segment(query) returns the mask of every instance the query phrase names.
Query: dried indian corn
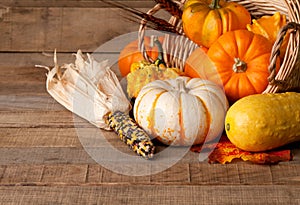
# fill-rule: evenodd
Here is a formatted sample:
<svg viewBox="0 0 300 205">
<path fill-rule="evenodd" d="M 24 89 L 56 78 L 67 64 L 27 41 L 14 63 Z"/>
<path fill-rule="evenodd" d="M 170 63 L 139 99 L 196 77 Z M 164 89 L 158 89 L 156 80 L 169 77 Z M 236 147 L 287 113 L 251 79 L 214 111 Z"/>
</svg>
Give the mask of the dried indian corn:
<svg viewBox="0 0 300 205">
<path fill-rule="evenodd" d="M 49 94 L 58 102 L 66 108 L 89 122 L 99 128 L 107 130 L 114 130 L 127 145 L 131 148 L 139 155 L 147 159 L 152 158 L 155 148 L 152 143 L 150 138 L 145 131 L 140 128 L 129 116 L 129 112 L 132 107 L 123 91 L 119 81 L 114 72 L 109 67 L 107 61 L 97 62 L 91 55 L 87 54 L 88 59 L 85 58 L 80 50 L 76 53 L 76 59 L 74 64 L 65 64 L 62 66 L 58 66 L 55 53 L 54 58 L 55 67 L 52 69 L 45 67 L 49 70 L 47 77 L 46 87 Z M 46 66 L 37 66 L 41 68 Z"/>
<path fill-rule="evenodd" d="M 122 141 L 126 143 L 132 150 L 143 157 L 147 159 L 152 158 L 155 150 L 155 148 L 148 134 L 135 123 L 132 118 L 129 117 L 128 114 L 124 114 L 123 112 L 117 111 L 115 112 L 110 113 L 107 117 L 107 122 L 110 127 L 118 134 Z"/>
</svg>

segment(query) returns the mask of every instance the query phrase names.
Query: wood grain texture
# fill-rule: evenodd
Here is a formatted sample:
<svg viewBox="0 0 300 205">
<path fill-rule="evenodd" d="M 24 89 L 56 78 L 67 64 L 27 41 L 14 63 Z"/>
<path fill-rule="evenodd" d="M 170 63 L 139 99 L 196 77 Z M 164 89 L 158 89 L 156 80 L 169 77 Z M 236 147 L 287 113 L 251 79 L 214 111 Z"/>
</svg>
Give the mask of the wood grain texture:
<svg viewBox="0 0 300 205">
<path fill-rule="evenodd" d="M 4 100 L 0 100 L 0 106 L 11 107 L 19 105 L 24 105 L 23 109 L 27 106 L 33 106 L 36 102 L 52 104 L 47 106 L 53 106 L 53 100 L 46 91 L 46 76 L 47 70 L 43 68 L 36 68 L 35 65 L 48 66 L 50 69 L 54 67 L 53 57 L 53 53 L 48 53 L 46 54 L 41 52 L 39 53 L 0 53 L 0 67 L 1 71 L 0 80 L 0 98 Z M 117 59 L 118 53 L 96 53 L 92 55 L 99 61 L 106 60 L 108 59 L 112 69 L 120 80 L 124 82 L 124 79 L 120 77 L 120 73 L 117 66 Z M 77 51 L 70 53 L 58 53 L 57 56 L 59 65 L 66 63 L 74 63 L 75 59 L 74 54 Z M 26 98 L 28 102 L 26 106 Z M 10 102 L 15 101 L 14 104 Z"/>
<path fill-rule="evenodd" d="M 213 204 L 218 205 L 231 204 L 252 205 L 263 204 L 267 205 L 282 204 L 299 204 L 300 200 L 298 192 L 300 191 L 299 187 L 282 185 L 270 186 L 266 185 L 246 186 L 184 186 L 180 185 L 170 186 L 166 185 L 158 186 L 138 185 L 134 186 L 130 185 L 103 185 L 101 186 L 86 186 L 82 187 L 74 186 L 52 186 L 48 187 L 32 186 L 0 187 L 1 194 L 0 199 L 3 203 L 18 204 L 70 204 L 139 204 L 143 205 L 154 204 L 164 204 L 168 205 L 179 204 L 198 204 L 209 205 Z"/>
<path fill-rule="evenodd" d="M 73 52 L 80 48 L 84 51 L 93 52 L 103 44 L 119 36 L 133 32 L 135 32 L 136 39 L 139 23 L 134 22 L 124 19 L 129 14 L 117 8 L 102 8 L 98 6 L 82 7 L 52 7 L 51 5 L 43 7 L 34 7 L 30 5 L 26 7 L 10 7 L 2 12 L 0 24 L 0 38 L 2 43 L 0 45 L 0 51 L 21 52 L 53 51 L 55 49 L 61 52 Z M 165 12 L 159 12 L 158 17 L 169 19 L 169 15 Z M 146 4 L 144 8 L 137 8 L 142 11 L 146 11 L 150 9 Z M 39 3 L 39 1 L 30 1 L 35 2 Z"/>
<path fill-rule="evenodd" d="M 196 163 L 179 163 L 166 169 L 162 172 L 154 174 L 141 176 L 130 176 L 118 173 L 116 170 L 111 170 L 96 163 L 86 162 L 87 163 L 75 162 L 69 163 L 51 163 L 29 164 L 30 163 L 0 165 L 0 186 L 13 186 L 31 184 L 37 186 L 49 186 L 53 185 L 76 186 L 92 186 L 121 184 L 150 185 L 181 185 L 185 186 L 192 185 L 209 185 L 213 186 L 224 185 L 230 186 L 237 185 L 235 186 L 245 185 L 249 186 L 262 185 L 289 185 L 293 186 L 300 185 L 300 177 L 299 166 L 291 166 L 287 164 L 274 167 L 244 164 L 230 164 L 222 166 L 218 165 L 213 166 L 206 163 L 197 163 L 198 170 L 188 168 L 196 165 Z M 247 169 L 247 172 L 239 171 L 241 169 Z M 149 169 L 155 170 L 155 167 L 149 167 Z M 203 172 L 201 178 L 199 172 Z M 213 172 L 209 172 L 206 170 L 213 170 Z M 285 168 L 285 173 L 282 172 Z"/>
<path fill-rule="evenodd" d="M 1 2 L 1 6 L 4 7 L 85 7 L 83 8 L 89 7 L 98 8 L 96 7 L 103 8 L 112 7 L 114 6 L 108 4 L 103 1 L 95 0 L 59 0 L 61 1 L 53 0 L 25 0 L 27 1 L 21 0 L 2 0 Z M 107 0 L 106 2 L 116 2 L 124 4 L 128 6 L 137 7 L 135 8 L 142 7 L 152 6 L 155 4 L 154 1 L 150 0 L 116 0 L 118 1 Z"/>
</svg>

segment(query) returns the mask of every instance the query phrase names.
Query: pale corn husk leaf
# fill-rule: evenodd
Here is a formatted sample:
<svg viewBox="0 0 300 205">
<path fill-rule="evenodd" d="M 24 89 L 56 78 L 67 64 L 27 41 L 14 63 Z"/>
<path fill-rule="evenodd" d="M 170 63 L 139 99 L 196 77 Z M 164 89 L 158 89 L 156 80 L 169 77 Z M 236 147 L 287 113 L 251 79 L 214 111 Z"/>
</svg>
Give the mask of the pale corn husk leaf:
<svg viewBox="0 0 300 205">
<path fill-rule="evenodd" d="M 98 127 L 104 129 L 110 129 L 104 120 L 107 114 L 118 110 L 123 112 L 128 113 L 131 108 L 131 104 L 126 97 L 118 80 L 114 72 L 108 67 L 108 61 L 97 62 L 91 55 L 87 54 L 88 59 L 86 61 L 80 49 L 75 56 L 76 56 L 75 64 L 65 64 L 61 66 L 57 66 L 56 53 L 54 57 L 55 67 L 48 72 L 47 76 L 46 87 L 48 92 L 53 98 L 67 109 Z"/>
</svg>

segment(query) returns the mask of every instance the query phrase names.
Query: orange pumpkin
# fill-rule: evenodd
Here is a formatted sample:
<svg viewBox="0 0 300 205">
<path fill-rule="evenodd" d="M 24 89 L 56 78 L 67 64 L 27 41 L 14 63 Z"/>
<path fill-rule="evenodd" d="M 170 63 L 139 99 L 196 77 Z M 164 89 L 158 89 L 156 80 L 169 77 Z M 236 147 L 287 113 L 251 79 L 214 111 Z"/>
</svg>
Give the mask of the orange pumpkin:
<svg viewBox="0 0 300 205">
<path fill-rule="evenodd" d="M 230 102 L 233 102 L 243 97 L 254 94 L 261 93 L 264 91 L 268 84 L 268 79 L 269 74 L 268 67 L 272 48 L 272 44 L 264 37 L 246 30 L 238 30 L 224 33 L 208 50 L 207 54 L 212 63 L 212 64 L 205 67 L 203 66 L 199 68 L 198 77 L 210 80 L 223 86 L 227 97 Z M 197 49 L 193 55 L 202 55 L 204 54 Z M 280 64 L 278 57 L 277 67 L 279 68 Z M 196 64 L 189 66 L 195 69 Z"/>
<path fill-rule="evenodd" d="M 138 40 L 135 40 L 126 45 L 120 53 L 118 60 L 118 64 L 121 75 L 124 77 L 130 72 L 130 68 L 132 63 L 137 62 L 144 60 L 143 54 L 140 51 L 138 47 Z M 157 46 L 153 46 L 153 47 L 150 46 L 151 38 L 149 37 L 145 37 L 144 40 L 145 48 L 147 52 L 147 54 L 151 59 L 156 60 L 158 56 L 158 50 Z M 159 37 L 159 41 L 163 44 L 163 37 Z"/>
<path fill-rule="evenodd" d="M 223 0 L 188 0 L 184 6 L 182 18 L 183 26 L 184 31 L 187 37 L 199 45 L 202 45 L 208 48 L 223 34 L 226 32 L 241 29 L 246 29 L 247 24 L 251 23 L 251 17 L 249 12 L 243 6 L 238 4 L 234 2 L 227 2 Z"/>
</svg>

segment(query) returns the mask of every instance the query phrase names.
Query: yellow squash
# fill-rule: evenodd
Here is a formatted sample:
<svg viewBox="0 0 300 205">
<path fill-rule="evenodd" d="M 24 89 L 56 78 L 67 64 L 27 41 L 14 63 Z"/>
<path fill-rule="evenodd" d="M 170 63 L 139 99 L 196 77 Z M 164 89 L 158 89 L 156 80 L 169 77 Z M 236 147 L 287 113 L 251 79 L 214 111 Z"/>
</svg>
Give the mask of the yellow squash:
<svg viewBox="0 0 300 205">
<path fill-rule="evenodd" d="M 225 127 L 226 133 L 230 141 L 239 148 L 248 151 L 252 151 L 254 152 L 271 150 L 296 141 L 300 141 L 300 93 L 290 92 L 285 93 L 269 94 L 258 94 L 245 97 L 234 103 L 229 109 L 226 115 L 225 122 Z"/>
</svg>

